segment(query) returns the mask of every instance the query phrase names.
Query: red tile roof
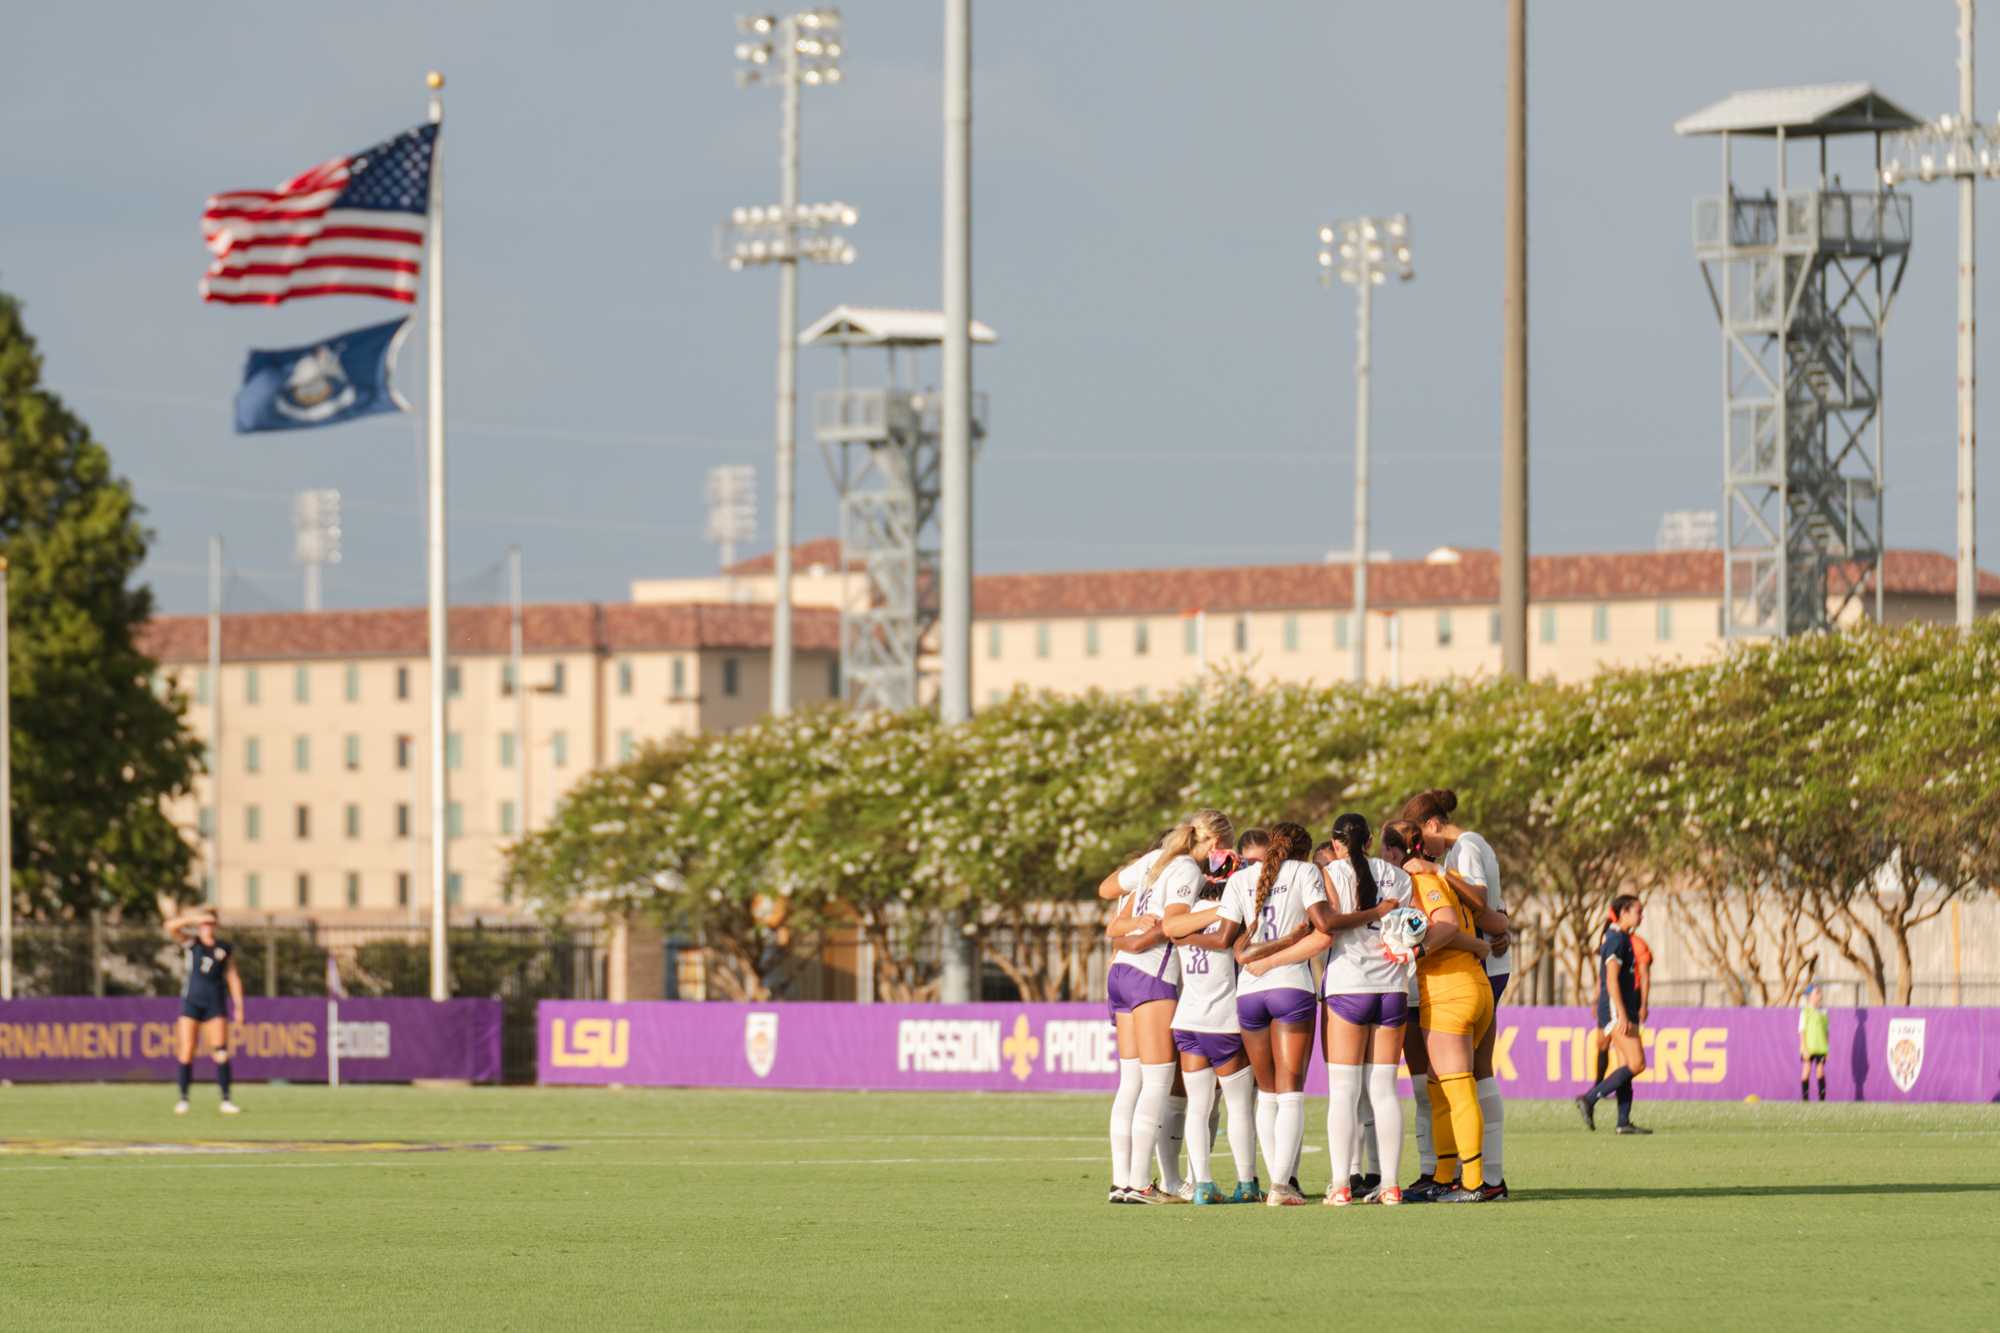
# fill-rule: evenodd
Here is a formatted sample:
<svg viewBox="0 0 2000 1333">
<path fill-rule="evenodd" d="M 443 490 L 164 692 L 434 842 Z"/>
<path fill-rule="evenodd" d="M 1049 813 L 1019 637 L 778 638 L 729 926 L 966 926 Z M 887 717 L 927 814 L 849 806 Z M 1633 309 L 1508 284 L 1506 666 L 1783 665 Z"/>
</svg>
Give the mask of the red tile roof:
<svg viewBox="0 0 2000 1333">
<path fill-rule="evenodd" d="M 534 652 L 716 649 L 769 650 L 772 625 L 769 607 L 734 604 L 627 604 L 563 603 L 524 606 L 524 644 Z M 223 655 L 226 660 L 283 660 L 296 658 L 419 657 L 427 652 L 427 612 L 421 608 L 241 614 L 222 617 Z M 509 610 L 503 606 L 454 607 L 449 614 L 449 642 L 454 655 L 494 655 L 509 651 Z M 141 634 L 141 647 L 156 660 L 190 662 L 207 660 L 206 616 L 163 616 L 152 619 Z M 838 647 L 838 612 L 817 608 L 797 608 L 794 613 L 794 644 L 800 651 L 836 652 Z"/>
<path fill-rule="evenodd" d="M 792 548 L 795 573 L 818 565 L 828 569 L 840 569 L 843 544 L 836 537 L 823 537 L 796 544 Z M 738 561 L 723 570 L 726 575 L 746 576 L 772 573 L 775 565 L 775 552 L 768 552 Z"/>
</svg>

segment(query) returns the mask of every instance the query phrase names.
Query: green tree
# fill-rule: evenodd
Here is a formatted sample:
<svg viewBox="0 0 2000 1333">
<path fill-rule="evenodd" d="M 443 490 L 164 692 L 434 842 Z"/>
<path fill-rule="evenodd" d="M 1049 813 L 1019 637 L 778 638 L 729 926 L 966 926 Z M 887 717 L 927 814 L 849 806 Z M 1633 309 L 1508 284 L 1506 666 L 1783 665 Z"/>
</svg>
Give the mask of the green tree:
<svg viewBox="0 0 2000 1333">
<path fill-rule="evenodd" d="M 0 292 L 0 548 L 8 562 L 12 720 L 14 884 L 29 914 L 57 917 L 115 908 L 127 915 L 155 915 L 158 897 L 187 892 L 192 853 L 164 812 L 163 801 L 185 793 L 200 762 L 200 747 L 183 726 L 185 698 L 151 688 L 157 665 L 135 646 L 135 632 L 152 614 L 151 590 L 131 582 L 150 541 L 127 483 L 113 475 L 108 455 L 83 423 L 40 385 L 41 361 L 15 299 Z"/>
</svg>

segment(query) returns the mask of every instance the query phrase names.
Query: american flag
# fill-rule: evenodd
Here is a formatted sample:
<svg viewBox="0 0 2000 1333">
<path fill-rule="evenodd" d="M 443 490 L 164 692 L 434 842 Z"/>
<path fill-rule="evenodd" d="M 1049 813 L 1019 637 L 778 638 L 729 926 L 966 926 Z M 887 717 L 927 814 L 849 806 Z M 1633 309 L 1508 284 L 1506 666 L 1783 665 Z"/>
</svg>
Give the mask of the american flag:
<svg viewBox="0 0 2000 1333">
<path fill-rule="evenodd" d="M 358 153 L 333 159 L 266 191 L 246 190 L 211 196 L 202 216 L 203 240 L 215 257 L 199 287 L 204 302 L 276 305 L 295 297 L 354 294 L 414 303 L 423 254 L 436 124 L 425 124 Z"/>
</svg>

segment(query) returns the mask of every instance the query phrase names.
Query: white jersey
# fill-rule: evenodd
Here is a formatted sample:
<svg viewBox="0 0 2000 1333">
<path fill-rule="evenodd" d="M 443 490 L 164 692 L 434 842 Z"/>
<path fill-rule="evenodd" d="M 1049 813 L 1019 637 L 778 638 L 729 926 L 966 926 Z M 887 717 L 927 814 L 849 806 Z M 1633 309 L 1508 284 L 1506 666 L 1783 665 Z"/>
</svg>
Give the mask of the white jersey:
<svg viewBox="0 0 2000 1333">
<path fill-rule="evenodd" d="M 1383 957 L 1379 921 L 1337 932 L 1328 954 L 1323 986 L 1324 995 L 1353 994 L 1386 994 L 1406 991 L 1410 970 Z M 1332 887 L 1328 902 L 1336 915 L 1360 910 L 1358 877 L 1351 861 L 1338 857 L 1326 867 Z M 1378 900 L 1407 905 L 1413 895 L 1413 883 L 1403 870 L 1373 856 L 1367 862 L 1377 885 Z"/>
<path fill-rule="evenodd" d="M 1195 942 L 1203 937 L 1212 937 L 1223 928 L 1220 919 L 1200 935 L 1184 938 L 1177 947 L 1182 987 L 1170 1027 L 1189 1031 L 1233 1033 L 1239 1031 L 1235 1002 L 1237 990 L 1237 966 L 1231 949 L 1207 949 Z M 1184 904 L 1192 911 L 1206 911 L 1218 904 L 1197 899 L 1204 879 L 1198 868 L 1184 883 L 1179 877 L 1168 893 L 1167 905 Z M 1162 882 L 1175 873 L 1175 867 L 1162 875 Z"/>
<path fill-rule="evenodd" d="M 1252 913 L 1262 864 L 1257 862 L 1235 872 L 1226 882 L 1218 914 L 1225 920 L 1244 923 L 1252 944 L 1281 939 L 1307 920 L 1306 910 L 1309 905 L 1327 901 L 1324 875 L 1313 862 L 1290 860 L 1280 866 L 1261 914 Z M 1314 990 L 1314 982 L 1309 961 L 1302 961 L 1270 969 L 1259 977 L 1245 971 L 1238 977 L 1238 995 L 1281 989 Z"/>
<path fill-rule="evenodd" d="M 1500 870 L 1497 857 L 1490 845 L 1482 836 L 1474 832 L 1463 832 L 1452 845 L 1442 863 L 1444 868 L 1483 888 L 1488 908 L 1503 914 L 1506 910 L 1501 890 Z M 1511 975 L 1512 966 L 1512 951 L 1485 959 L 1485 969 L 1489 976 Z"/>
<path fill-rule="evenodd" d="M 1199 869 L 1191 857 L 1181 857 L 1148 885 L 1146 878 L 1162 853 L 1155 849 L 1119 871 L 1118 882 L 1128 895 L 1130 914 L 1136 917 L 1161 918 L 1165 902 L 1164 888 L 1170 877 L 1181 875 L 1183 867 L 1199 880 Z M 1117 952 L 1112 964 L 1134 967 L 1171 984 L 1178 984 L 1180 979 L 1179 964 L 1175 950 L 1165 941 L 1141 952 Z M 1138 927 L 1127 934 L 1143 933 L 1144 927 Z"/>
</svg>

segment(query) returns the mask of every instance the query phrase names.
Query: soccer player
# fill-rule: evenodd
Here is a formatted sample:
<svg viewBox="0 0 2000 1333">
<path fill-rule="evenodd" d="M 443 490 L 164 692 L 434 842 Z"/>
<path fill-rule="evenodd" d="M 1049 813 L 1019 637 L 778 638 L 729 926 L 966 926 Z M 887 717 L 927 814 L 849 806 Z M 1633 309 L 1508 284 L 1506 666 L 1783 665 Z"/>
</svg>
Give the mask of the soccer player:
<svg viewBox="0 0 2000 1333">
<path fill-rule="evenodd" d="M 227 1116 L 240 1113 L 232 1098 L 232 1071 L 229 1046 L 231 1014 L 237 1027 L 244 1023 L 244 991 L 232 947 L 217 938 L 217 915 L 210 910 L 173 917 L 163 925 L 170 938 L 185 949 L 187 971 L 175 1033 L 179 1096 L 173 1112 L 178 1115 L 187 1114 L 198 1035 L 205 1038 L 211 1050 L 221 1097 L 219 1111 Z"/>
<path fill-rule="evenodd" d="M 1306 1202 L 1294 1179 L 1303 1141 L 1305 1071 L 1310 1055 L 1318 1005 L 1310 964 L 1298 961 L 1257 974 L 1238 977 L 1237 1015 L 1258 1088 L 1257 1125 L 1259 1142 L 1273 1179 L 1266 1203 L 1272 1206 L 1296 1206 Z M 1307 859 L 1313 844 L 1309 833 L 1296 823 L 1279 823 L 1270 828 L 1271 842 L 1263 862 L 1239 870 L 1226 884 L 1218 912 L 1241 963 L 1256 961 L 1250 946 L 1271 946 L 1266 953 L 1280 952 L 1311 932 L 1306 909 L 1325 900 L 1325 875 Z"/>
<path fill-rule="evenodd" d="M 1166 1134 L 1172 1153 L 1162 1150 L 1162 1133 L 1171 1119 L 1184 1126 L 1185 1097 L 1177 1108 L 1170 1106 L 1178 1068 L 1170 1024 L 1179 996 L 1179 961 L 1161 925 L 1168 888 L 1191 891 L 1201 882 L 1203 865 L 1233 838 L 1230 822 L 1219 811 L 1202 809 L 1167 833 L 1160 847 L 1123 868 L 1099 887 L 1101 896 L 1114 879 L 1126 895 L 1106 932 L 1117 953 L 1107 975 L 1108 996 L 1117 1032 L 1120 1056 L 1120 1085 L 1112 1108 L 1110 1135 L 1114 1171 L 1110 1203 L 1182 1203 L 1177 1131 Z M 1158 1151 L 1163 1189 L 1151 1186 L 1151 1166 Z"/>
<path fill-rule="evenodd" d="M 1799 1021 L 1800 1051 L 1802 1060 L 1801 1101 L 1809 1101 L 1809 1083 L 1816 1072 L 1819 1100 L 1826 1101 L 1826 1061 L 1829 1051 L 1829 1017 L 1823 1005 L 1823 990 L 1816 981 L 1806 987 L 1801 1003 Z"/>
<path fill-rule="evenodd" d="M 1413 822 L 1398 820 L 1383 827 L 1385 858 L 1411 876 L 1414 905 L 1428 917 L 1428 932 L 1416 955 L 1419 1019 L 1429 1070 L 1427 1085 L 1437 1163 L 1428 1189 L 1408 1201 L 1475 1203 L 1504 1199 L 1504 1191 L 1486 1186 L 1483 1173 L 1484 1125 L 1473 1069 L 1475 1050 L 1494 1022 L 1492 989 L 1483 965 L 1491 946 L 1478 935 L 1475 911 L 1449 885 L 1440 866 L 1426 858 L 1423 830 Z"/>
<path fill-rule="evenodd" d="M 1637 895 L 1623 894 L 1613 900 L 1611 907 L 1614 923 L 1605 931 L 1599 951 L 1599 986 L 1596 1017 L 1607 1043 L 1623 1064 L 1574 1101 L 1587 1128 L 1595 1130 L 1594 1106 L 1605 1097 L 1614 1097 L 1617 1105 L 1617 1134 L 1644 1135 L 1652 1132 L 1631 1122 L 1632 1081 L 1647 1069 L 1639 1018 L 1639 996 L 1636 964 L 1630 938 L 1643 918 L 1643 906 Z"/>
<path fill-rule="evenodd" d="M 1485 837 L 1452 821 L 1459 801 L 1452 790 L 1432 788 L 1406 800 L 1401 817 L 1422 827 L 1427 854 L 1438 859 L 1452 888 L 1472 906 L 1479 931 L 1492 949 L 1484 964 L 1496 1008 L 1511 977 L 1512 959 L 1498 858 Z M 1494 1066 L 1497 1020 L 1475 1051 L 1474 1073 L 1484 1124 L 1484 1168 L 1500 1198 L 1507 1195 L 1504 1173 L 1504 1107 Z M 1423 1136 L 1424 1118 L 1419 1115 L 1419 1134 Z"/>
<path fill-rule="evenodd" d="M 1182 982 L 1171 1026 L 1187 1096 L 1187 1117 L 1194 1127 L 1186 1142 L 1193 1186 L 1191 1201 L 1196 1205 L 1261 1202 L 1264 1196 L 1256 1175 L 1255 1088 L 1235 1009 L 1238 968 L 1226 926 L 1220 923 L 1218 904 L 1225 884 L 1205 884 L 1191 898 L 1178 883 L 1170 889 L 1161 928 L 1179 950 Z M 1233 1193 L 1225 1198 L 1214 1182 L 1211 1165 L 1217 1092 L 1228 1105 L 1230 1140 L 1237 1182 Z"/>
</svg>

